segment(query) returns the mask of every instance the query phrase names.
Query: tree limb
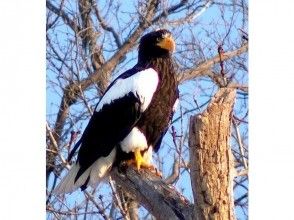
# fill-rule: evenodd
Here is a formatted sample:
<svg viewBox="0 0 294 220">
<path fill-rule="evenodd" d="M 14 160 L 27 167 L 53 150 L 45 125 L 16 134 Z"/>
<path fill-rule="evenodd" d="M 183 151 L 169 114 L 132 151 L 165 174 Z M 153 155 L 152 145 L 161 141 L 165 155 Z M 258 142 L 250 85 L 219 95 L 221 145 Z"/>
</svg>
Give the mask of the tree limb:
<svg viewBox="0 0 294 220">
<path fill-rule="evenodd" d="M 132 167 L 128 167 L 125 172 L 119 172 L 116 167 L 112 170 L 111 175 L 115 182 L 124 188 L 129 192 L 131 198 L 132 197 L 146 208 L 156 219 L 161 220 L 167 220 L 165 219 L 174 220 L 180 219 L 183 220 L 189 220 L 196 219 L 193 216 L 193 207 L 188 200 L 181 195 L 173 186 L 167 184 L 160 178 L 149 171 L 142 169 L 138 172 Z"/>
<path fill-rule="evenodd" d="M 79 32 L 81 31 L 81 27 L 73 20 L 71 19 L 65 11 L 60 8 L 58 8 L 52 4 L 49 0 L 47 0 L 46 3 L 46 7 L 51 11 L 58 16 L 62 16 L 61 17 L 68 26 L 75 32 Z"/>
<path fill-rule="evenodd" d="M 212 78 L 216 77 L 214 73 L 211 70 L 212 67 L 216 64 L 220 62 L 220 57 L 221 56 L 217 55 L 216 56 L 204 62 L 196 67 L 197 68 L 187 70 L 182 72 L 178 74 L 178 82 L 181 83 L 186 82 L 184 81 L 190 80 L 197 77 L 204 76 L 208 76 Z M 237 56 L 247 51 L 248 49 L 248 43 L 247 43 L 235 50 L 226 52 L 222 54 L 222 61 L 224 61 L 236 56 Z"/>
<path fill-rule="evenodd" d="M 99 22 L 99 23 L 103 29 L 111 33 L 113 37 L 118 48 L 120 48 L 122 45 L 121 41 L 119 37 L 119 35 L 115 30 L 113 27 L 108 24 L 107 23 L 104 19 L 100 13 L 98 8 L 96 3 L 93 7 L 94 7 L 95 14 Z"/>
<path fill-rule="evenodd" d="M 173 166 L 173 170 L 171 175 L 166 178 L 165 181 L 168 184 L 173 184 L 179 177 L 180 171 L 179 173 L 180 169 L 180 161 L 177 159 L 175 159 Z"/>
</svg>

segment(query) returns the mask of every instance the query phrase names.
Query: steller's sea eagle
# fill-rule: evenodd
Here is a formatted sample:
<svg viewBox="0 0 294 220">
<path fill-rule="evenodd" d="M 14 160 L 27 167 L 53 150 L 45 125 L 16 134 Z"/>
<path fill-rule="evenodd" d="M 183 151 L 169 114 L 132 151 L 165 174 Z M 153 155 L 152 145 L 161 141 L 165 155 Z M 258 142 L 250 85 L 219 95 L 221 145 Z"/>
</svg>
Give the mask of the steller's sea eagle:
<svg viewBox="0 0 294 220">
<path fill-rule="evenodd" d="M 179 94 L 177 86 L 176 76 L 173 61 L 171 55 L 175 48 L 175 43 L 170 32 L 163 29 L 146 34 L 142 37 L 139 44 L 138 61 L 134 67 L 121 74 L 111 83 L 98 103 L 92 116 L 80 139 L 71 153 L 69 157 L 72 157 L 76 149 L 80 147 L 76 162 L 54 190 L 54 194 L 59 194 L 71 192 L 75 190 L 79 187 L 83 190 L 89 185 L 95 187 L 109 172 L 112 166 L 118 165 L 122 162 L 135 165 L 139 171 L 141 167 L 154 169 L 151 163 L 153 149 L 156 153 L 160 147 L 162 139 L 167 130 L 175 109 Z"/>
</svg>

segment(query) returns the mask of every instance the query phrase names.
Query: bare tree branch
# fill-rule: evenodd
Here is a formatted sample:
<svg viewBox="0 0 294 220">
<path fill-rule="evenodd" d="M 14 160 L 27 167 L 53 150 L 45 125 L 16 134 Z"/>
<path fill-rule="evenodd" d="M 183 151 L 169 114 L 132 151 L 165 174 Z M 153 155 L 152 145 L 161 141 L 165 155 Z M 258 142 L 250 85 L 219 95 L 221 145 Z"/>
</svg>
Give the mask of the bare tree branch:
<svg viewBox="0 0 294 220">
<path fill-rule="evenodd" d="M 211 70 L 212 67 L 216 64 L 220 62 L 220 58 L 219 55 L 216 55 L 216 56 L 204 62 L 196 67 L 197 68 L 187 70 L 178 74 L 178 79 L 179 83 L 182 83 L 188 80 L 190 80 L 197 77 L 204 76 L 208 76 L 212 78 L 212 80 L 215 76 Z M 247 51 L 248 49 L 248 45 L 247 43 L 235 50 L 223 53 L 222 60 L 223 61 L 224 61 L 239 55 Z"/>
<path fill-rule="evenodd" d="M 172 219 L 186 219 L 184 220 L 194 219 L 192 215 L 193 213 L 192 211 L 193 207 L 186 198 L 185 198 L 172 186 L 167 184 L 157 176 L 150 172 L 145 170 L 141 170 L 139 174 L 133 167 L 128 167 L 125 173 L 121 173 L 116 169 L 114 169 L 111 174 L 114 180 L 120 185 L 128 191 L 133 198 L 141 204 L 154 215 L 157 219 L 161 220 Z"/>
<path fill-rule="evenodd" d="M 49 0 L 47 0 L 46 3 L 46 7 L 51 11 L 56 14 L 56 15 L 61 17 L 67 25 L 69 25 L 74 32 L 80 32 L 82 28 L 73 20 L 69 17 L 67 13 L 60 7 L 61 8 L 58 8 L 52 4 Z M 62 7 L 62 4 L 61 5 Z"/>
<path fill-rule="evenodd" d="M 171 184 L 175 182 L 178 179 L 180 172 L 179 173 L 180 167 L 180 161 L 176 159 L 175 160 L 173 166 L 173 170 L 171 175 L 166 178 L 165 181 L 167 184 Z"/>
<path fill-rule="evenodd" d="M 244 151 L 242 142 L 240 132 L 238 128 L 237 124 L 234 118 L 233 118 L 232 122 L 236 133 L 237 134 L 237 138 L 240 151 L 241 155 L 242 155 L 242 159 L 243 165 L 246 171 L 248 168 L 247 162 L 246 160 Z"/>
<path fill-rule="evenodd" d="M 118 34 L 113 27 L 106 23 L 106 22 L 102 16 L 101 16 L 98 8 L 96 4 L 94 7 L 94 8 L 96 16 L 98 20 L 99 21 L 102 28 L 107 31 L 110 32 L 115 40 L 115 42 L 118 48 L 120 48 L 122 45 L 121 41 Z"/>
</svg>

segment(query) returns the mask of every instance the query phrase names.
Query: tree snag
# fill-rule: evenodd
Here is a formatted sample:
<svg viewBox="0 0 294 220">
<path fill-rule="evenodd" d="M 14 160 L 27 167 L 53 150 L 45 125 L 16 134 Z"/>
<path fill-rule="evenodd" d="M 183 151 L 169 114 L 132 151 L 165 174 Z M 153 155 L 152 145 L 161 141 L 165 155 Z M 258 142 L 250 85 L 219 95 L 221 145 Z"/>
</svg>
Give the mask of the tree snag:
<svg viewBox="0 0 294 220">
<path fill-rule="evenodd" d="M 233 156 L 230 147 L 230 137 L 231 117 L 236 93 L 235 89 L 221 88 L 212 99 L 207 109 L 201 114 L 190 117 L 189 143 L 190 151 L 190 161 L 191 181 L 194 199 L 194 213 L 199 220 L 235 220 L 234 207 L 233 187 L 234 167 Z"/>
</svg>

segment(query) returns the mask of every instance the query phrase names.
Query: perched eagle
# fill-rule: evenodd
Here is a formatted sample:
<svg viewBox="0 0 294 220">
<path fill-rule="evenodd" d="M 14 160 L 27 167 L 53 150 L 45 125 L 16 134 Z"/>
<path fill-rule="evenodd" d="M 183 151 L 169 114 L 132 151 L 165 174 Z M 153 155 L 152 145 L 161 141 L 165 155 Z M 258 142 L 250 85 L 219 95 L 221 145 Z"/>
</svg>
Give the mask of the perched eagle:
<svg viewBox="0 0 294 220">
<path fill-rule="evenodd" d="M 112 166 L 119 165 L 122 161 L 129 165 L 134 164 L 137 169 L 144 168 L 154 169 L 151 163 L 153 149 L 156 153 L 160 147 L 162 139 L 167 130 L 173 114 L 179 96 L 174 66 L 171 55 L 175 48 L 175 43 L 170 32 L 167 30 L 163 29 L 146 34 L 142 37 L 139 44 L 138 59 L 138 63 L 132 68 L 123 73 L 119 76 L 111 83 L 98 103 L 92 116 L 81 138 L 77 143 L 70 155 L 71 158 L 77 147 L 80 147 L 76 162 L 65 177 L 61 181 L 54 191 L 55 194 L 67 193 L 73 191 L 79 187 L 83 190 L 89 185 L 95 187 L 109 172 Z"/>
</svg>

